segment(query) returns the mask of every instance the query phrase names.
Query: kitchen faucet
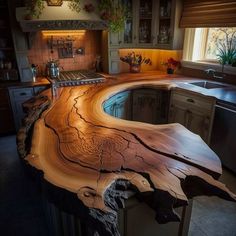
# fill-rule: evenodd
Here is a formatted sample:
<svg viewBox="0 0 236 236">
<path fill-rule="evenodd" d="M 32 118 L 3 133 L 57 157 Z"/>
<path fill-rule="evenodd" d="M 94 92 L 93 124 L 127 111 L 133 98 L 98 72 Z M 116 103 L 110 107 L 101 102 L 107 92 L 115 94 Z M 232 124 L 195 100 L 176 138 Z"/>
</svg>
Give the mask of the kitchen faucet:
<svg viewBox="0 0 236 236">
<path fill-rule="evenodd" d="M 216 79 L 223 79 L 225 76 L 226 75 L 220 72 L 215 72 L 217 71 L 211 68 L 208 69 L 206 69 L 205 72 L 207 75 L 211 76 Z"/>
</svg>

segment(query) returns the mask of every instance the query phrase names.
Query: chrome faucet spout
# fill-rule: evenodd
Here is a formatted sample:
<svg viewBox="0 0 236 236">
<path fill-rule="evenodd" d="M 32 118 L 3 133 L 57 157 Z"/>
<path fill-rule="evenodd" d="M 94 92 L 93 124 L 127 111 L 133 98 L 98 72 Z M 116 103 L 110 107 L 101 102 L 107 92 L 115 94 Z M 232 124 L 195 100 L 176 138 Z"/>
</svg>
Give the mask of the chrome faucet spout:
<svg viewBox="0 0 236 236">
<path fill-rule="evenodd" d="M 217 71 L 211 68 L 208 69 L 206 69 L 205 72 L 207 75 L 213 77 L 211 78 L 219 79 L 223 79 L 225 76 L 226 75 L 220 72 L 215 72 Z"/>
<path fill-rule="evenodd" d="M 210 75 L 214 75 L 216 71 L 213 69 L 210 68 L 205 70 L 206 74 Z"/>
</svg>

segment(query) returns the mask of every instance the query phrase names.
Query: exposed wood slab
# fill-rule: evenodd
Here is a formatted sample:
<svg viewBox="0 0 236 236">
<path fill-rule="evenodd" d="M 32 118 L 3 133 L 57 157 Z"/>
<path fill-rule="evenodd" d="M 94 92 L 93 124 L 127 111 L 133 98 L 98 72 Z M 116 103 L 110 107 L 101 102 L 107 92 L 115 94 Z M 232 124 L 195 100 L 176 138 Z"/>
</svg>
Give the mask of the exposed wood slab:
<svg viewBox="0 0 236 236">
<path fill-rule="evenodd" d="M 46 181 L 51 184 L 52 189 L 56 186 L 77 195 L 78 199 L 78 205 L 73 205 L 74 209 L 79 206 L 80 211 L 75 212 L 83 219 L 91 218 L 100 223 L 97 229 L 101 235 L 119 235 L 116 225 L 116 213 L 118 208 L 123 206 L 123 200 L 136 193 L 156 211 L 157 221 L 161 223 L 178 220 L 177 216 L 172 207 L 187 205 L 188 198 L 198 195 L 216 195 L 225 199 L 236 201 L 236 196 L 217 180 L 221 173 L 221 164 L 219 159 L 215 154 L 203 141 L 200 137 L 192 133 L 182 126 L 178 124 L 154 125 L 118 119 L 103 112 L 103 103 L 112 95 L 124 90 L 145 87 L 169 89 L 173 86 L 171 82 L 153 81 L 136 81 L 128 82 L 111 80 L 105 84 L 63 88 L 57 99 L 53 98 L 51 107 L 46 109 L 42 102 L 35 101 L 34 110 L 43 113 L 40 117 L 36 114 L 34 119 L 27 119 L 31 125 L 35 122 L 30 152 L 27 148 L 19 153 L 29 164 L 37 169 L 43 174 Z M 18 136 L 21 147 L 30 131 L 24 129 Z M 83 212 L 84 205 L 88 211 Z"/>
</svg>

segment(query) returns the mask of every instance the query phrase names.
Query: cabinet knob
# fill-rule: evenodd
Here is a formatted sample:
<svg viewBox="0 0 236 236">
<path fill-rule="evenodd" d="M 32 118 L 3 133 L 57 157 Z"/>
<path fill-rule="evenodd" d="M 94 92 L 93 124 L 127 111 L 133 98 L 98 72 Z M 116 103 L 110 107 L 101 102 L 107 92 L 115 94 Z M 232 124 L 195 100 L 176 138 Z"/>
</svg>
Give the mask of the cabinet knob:
<svg viewBox="0 0 236 236">
<path fill-rule="evenodd" d="M 155 36 L 153 35 L 151 36 L 152 42 L 153 42 L 155 38 Z"/>
<path fill-rule="evenodd" d="M 186 100 L 186 101 L 191 103 L 195 103 L 195 101 L 193 99 L 189 98 L 187 99 Z"/>
<path fill-rule="evenodd" d="M 25 96 L 26 94 L 27 93 L 24 92 L 20 93 L 20 96 Z"/>
</svg>

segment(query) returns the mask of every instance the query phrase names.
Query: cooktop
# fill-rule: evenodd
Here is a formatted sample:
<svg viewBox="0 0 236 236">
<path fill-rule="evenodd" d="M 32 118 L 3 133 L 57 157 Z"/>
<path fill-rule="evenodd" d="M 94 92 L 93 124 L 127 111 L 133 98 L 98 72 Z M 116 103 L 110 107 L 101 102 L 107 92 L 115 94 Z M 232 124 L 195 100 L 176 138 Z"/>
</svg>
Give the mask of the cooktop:
<svg viewBox="0 0 236 236">
<path fill-rule="evenodd" d="M 55 82 L 57 87 L 72 86 L 80 85 L 85 84 L 89 84 L 100 83 L 105 81 L 105 78 L 101 75 L 95 72 L 87 70 L 78 70 L 76 71 L 64 71 L 60 72 L 60 76 L 56 78 L 50 79 L 51 81 Z"/>
</svg>

